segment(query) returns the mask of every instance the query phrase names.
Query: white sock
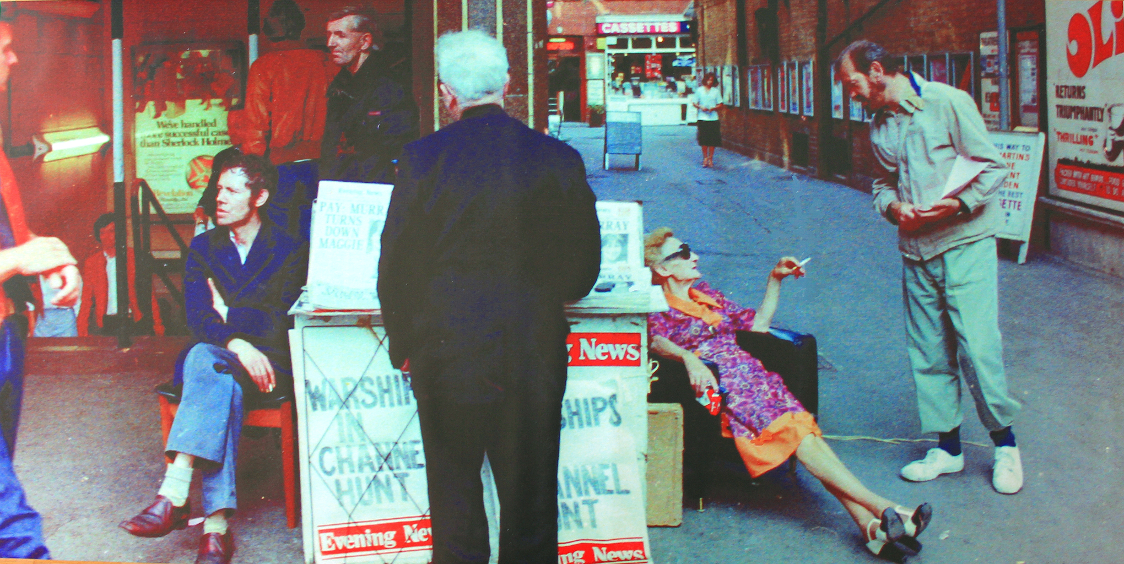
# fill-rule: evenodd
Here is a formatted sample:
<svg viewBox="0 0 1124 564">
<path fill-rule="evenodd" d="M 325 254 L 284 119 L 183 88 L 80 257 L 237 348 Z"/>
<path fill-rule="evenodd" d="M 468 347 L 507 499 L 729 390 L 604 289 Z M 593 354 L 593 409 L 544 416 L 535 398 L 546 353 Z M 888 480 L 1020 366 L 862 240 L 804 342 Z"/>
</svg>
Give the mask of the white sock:
<svg viewBox="0 0 1124 564">
<path fill-rule="evenodd" d="M 224 509 L 207 516 L 204 522 L 203 534 L 215 533 L 222 534 L 226 534 L 228 530 L 228 526 L 226 516 L 226 510 Z"/>
<path fill-rule="evenodd" d="M 193 474 L 193 468 L 170 465 L 167 468 L 164 480 L 157 494 L 170 499 L 175 507 L 181 507 L 187 502 L 190 486 Z"/>
</svg>

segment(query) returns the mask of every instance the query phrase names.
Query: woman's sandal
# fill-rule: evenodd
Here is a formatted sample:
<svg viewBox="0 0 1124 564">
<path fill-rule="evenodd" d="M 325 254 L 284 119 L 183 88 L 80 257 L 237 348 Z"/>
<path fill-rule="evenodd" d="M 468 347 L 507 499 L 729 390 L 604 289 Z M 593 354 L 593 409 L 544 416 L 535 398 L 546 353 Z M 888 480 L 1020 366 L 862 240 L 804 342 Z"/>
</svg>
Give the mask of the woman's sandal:
<svg viewBox="0 0 1124 564">
<path fill-rule="evenodd" d="M 905 529 L 900 515 L 892 508 L 887 507 L 882 513 L 881 519 L 872 519 L 867 525 L 864 531 L 864 537 L 866 541 L 866 546 L 871 553 L 885 559 L 897 562 L 903 562 L 902 551 L 895 543 L 905 536 Z M 879 524 L 872 534 L 871 525 Z"/>
<path fill-rule="evenodd" d="M 933 512 L 931 505 L 928 503 L 923 503 L 911 512 L 903 506 L 895 506 L 894 511 L 899 514 L 904 526 L 905 536 L 915 538 L 921 534 L 932 520 Z"/>
</svg>

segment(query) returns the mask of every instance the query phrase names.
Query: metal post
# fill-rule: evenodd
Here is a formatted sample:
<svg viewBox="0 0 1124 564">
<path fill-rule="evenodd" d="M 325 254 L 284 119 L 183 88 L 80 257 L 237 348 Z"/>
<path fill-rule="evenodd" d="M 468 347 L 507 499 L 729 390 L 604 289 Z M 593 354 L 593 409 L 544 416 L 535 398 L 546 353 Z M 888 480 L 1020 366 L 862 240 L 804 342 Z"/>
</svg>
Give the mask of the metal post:
<svg viewBox="0 0 1124 564">
<path fill-rule="evenodd" d="M 998 31 L 997 35 L 999 72 L 999 96 L 1000 130 L 1005 131 L 1010 130 L 1009 88 L 1008 43 L 1008 35 L 1007 30 L 1005 0 L 997 0 L 997 23 Z"/>
<path fill-rule="evenodd" d="M 114 204 L 116 251 L 116 295 L 118 318 L 131 321 L 131 315 L 129 311 L 128 248 L 126 223 L 127 219 L 127 207 L 124 172 L 123 127 L 124 114 L 122 46 L 123 30 L 123 0 L 111 0 L 112 75 L 113 133 L 114 191 Z M 131 323 L 124 321 L 119 324 L 117 338 L 118 348 L 125 348 L 131 345 L 131 339 L 129 333 Z"/>
</svg>

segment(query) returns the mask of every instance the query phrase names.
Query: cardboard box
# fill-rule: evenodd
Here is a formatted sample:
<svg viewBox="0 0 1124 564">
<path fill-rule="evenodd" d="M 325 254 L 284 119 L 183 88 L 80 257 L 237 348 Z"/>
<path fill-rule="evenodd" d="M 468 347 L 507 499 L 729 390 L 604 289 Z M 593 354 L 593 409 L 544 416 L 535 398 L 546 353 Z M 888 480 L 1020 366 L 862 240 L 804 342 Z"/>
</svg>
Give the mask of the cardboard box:
<svg viewBox="0 0 1124 564">
<path fill-rule="evenodd" d="M 677 403 L 648 403 L 648 429 L 649 433 L 647 467 L 647 505 L 646 510 L 648 526 L 678 526 L 682 524 L 682 514 L 683 424 L 683 408 Z"/>
</svg>

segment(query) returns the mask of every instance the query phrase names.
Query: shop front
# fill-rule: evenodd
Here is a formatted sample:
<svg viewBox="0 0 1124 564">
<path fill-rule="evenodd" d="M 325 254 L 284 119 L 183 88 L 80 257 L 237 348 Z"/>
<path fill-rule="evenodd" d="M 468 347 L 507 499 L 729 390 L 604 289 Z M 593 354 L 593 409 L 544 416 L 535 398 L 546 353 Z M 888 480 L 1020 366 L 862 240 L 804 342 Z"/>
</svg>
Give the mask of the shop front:
<svg viewBox="0 0 1124 564">
<path fill-rule="evenodd" d="M 696 110 L 691 106 L 690 97 L 696 86 L 696 54 L 691 22 L 679 16 L 599 16 L 597 20 L 598 43 L 604 45 L 604 89 L 606 110 L 640 112 L 643 125 L 671 125 L 693 123 L 696 118 Z"/>
</svg>

